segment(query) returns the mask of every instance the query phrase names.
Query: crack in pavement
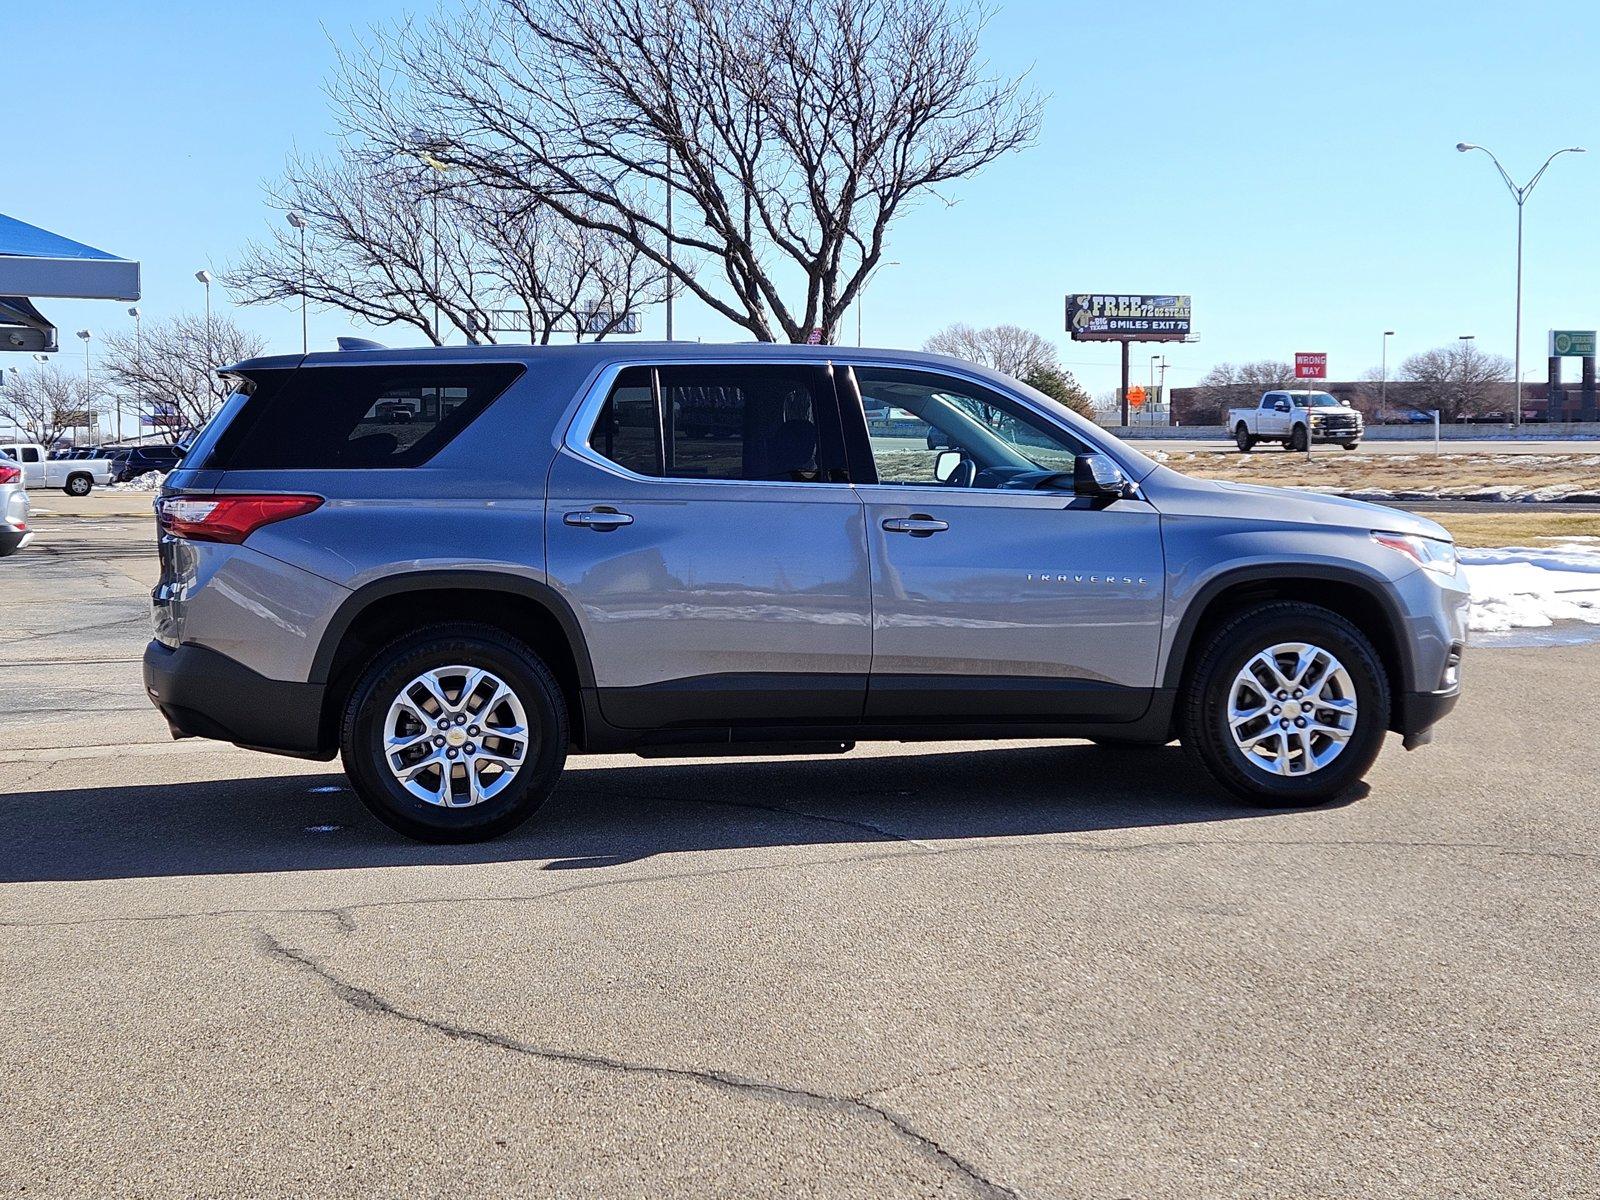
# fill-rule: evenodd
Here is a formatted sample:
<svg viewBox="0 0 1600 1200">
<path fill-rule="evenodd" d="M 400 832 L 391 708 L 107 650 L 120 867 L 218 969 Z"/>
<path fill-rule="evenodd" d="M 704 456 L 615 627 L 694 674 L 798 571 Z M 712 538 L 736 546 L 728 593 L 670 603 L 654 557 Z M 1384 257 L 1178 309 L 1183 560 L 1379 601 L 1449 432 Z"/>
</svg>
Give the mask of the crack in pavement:
<svg viewBox="0 0 1600 1200">
<path fill-rule="evenodd" d="M 448 1022 L 408 1010 L 369 989 L 351 982 L 301 950 L 283 944 L 266 931 L 259 932 L 262 951 L 324 982 L 340 1000 L 361 1012 L 415 1025 L 451 1039 L 479 1044 L 551 1063 L 614 1073 L 696 1083 L 722 1091 L 788 1107 L 824 1110 L 864 1121 L 885 1130 L 926 1159 L 959 1177 L 976 1196 L 1017 1198 L 1017 1192 L 986 1177 L 975 1166 L 914 1127 L 905 1117 L 858 1097 L 839 1096 L 723 1071 L 635 1062 L 601 1055 L 534 1045 L 505 1035 Z"/>
<path fill-rule="evenodd" d="M 1600 852 L 1540 850 L 1484 843 L 1383 840 L 1195 839 L 1138 842 L 1121 845 L 1041 839 L 1029 843 L 991 839 L 979 844 L 932 846 L 900 839 L 898 843 L 919 846 L 917 855 L 898 851 L 822 857 L 591 880 L 538 892 L 507 895 L 474 894 L 359 902 L 338 905 L 279 908 L 228 908 L 129 915 L 123 914 L 55 920 L 18 920 L 0 917 L 0 929 L 56 928 L 235 917 L 331 916 L 338 911 L 353 923 L 355 913 L 456 904 L 516 905 L 544 902 L 592 890 L 709 879 L 763 871 L 862 864 L 888 860 L 954 857 L 998 851 L 1037 853 L 1071 852 L 1116 855 L 1173 849 L 1270 847 L 1275 848 L 1413 849 L 1465 850 L 1560 862 L 1600 862 Z"/>
<path fill-rule="evenodd" d="M 850 828 L 931 851 L 938 847 L 903 834 L 860 819 L 815 813 L 779 805 L 767 805 L 750 802 L 712 799 L 697 797 L 655 796 L 651 800 L 688 805 L 697 805 L 741 809 L 798 817 L 816 822 Z M 607 798 L 628 801 L 637 800 L 635 796 L 601 791 Z"/>
</svg>

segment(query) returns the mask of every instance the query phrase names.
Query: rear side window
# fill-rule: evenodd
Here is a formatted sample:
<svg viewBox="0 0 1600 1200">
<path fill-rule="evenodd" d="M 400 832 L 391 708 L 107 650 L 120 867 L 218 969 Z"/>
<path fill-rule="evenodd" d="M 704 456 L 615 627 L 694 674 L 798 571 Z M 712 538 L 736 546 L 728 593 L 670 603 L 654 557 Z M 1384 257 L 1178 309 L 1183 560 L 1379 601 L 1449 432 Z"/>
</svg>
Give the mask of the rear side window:
<svg viewBox="0 0 1600 1200">
<path fill-rule="evenodd" d="M 803 365 L 742 366 L 664 366 L 655 370 L 654 387 L 647 369 L 631 368 L 621 374 L 589 438 L 590 449 L 637 474 L 682 479 L 800 482 L 839 482 L 845 480 L 842 440 L 827 370 Z"/>
<path fill-rule="evenodd" d="M 424 464 L 476 419 L 523 371 L 521 363 L 400 366 L 301 367 L 254 391 L 217 439 L 205 467 L 230 470 L 409 468 Z"/>
</svg>

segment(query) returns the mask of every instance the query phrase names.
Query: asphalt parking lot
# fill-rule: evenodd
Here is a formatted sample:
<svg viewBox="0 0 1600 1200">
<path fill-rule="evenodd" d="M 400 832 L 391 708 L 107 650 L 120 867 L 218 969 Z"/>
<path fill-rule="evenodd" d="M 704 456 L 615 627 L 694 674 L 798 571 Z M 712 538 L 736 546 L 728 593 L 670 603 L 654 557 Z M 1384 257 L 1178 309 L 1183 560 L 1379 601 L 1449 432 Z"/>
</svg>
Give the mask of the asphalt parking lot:
<svg viewBox="0 0 1600 1200">
<path fill-rule="evenodd" d="M 1600 646 L 1473 651 L 1464 703 L 1430 748 L 1406 755 L 1394 737 L 1356 802 L 1304 813 L 1246 809 L 1210 794 L 1177 748 L 1117 753 L 1078 743 L 872 747 L 838 759 L 647 763 L 635 758 L 576 758 L 551 807 L 512 838 L 479 847 L 426 847 L 399 839 L 365 816 L 334 767 L 168 738 L 138 679 L 154 556 L 148 516 L 78 516 L 53 502 L 32 548 L 0 563 L 7 650 L 0 700 L 8 729 L 0 777 L 0 1185 L 6 1195 L 495 1196 L 1576 1196 L 1600 1193 L 1599 820 L 1594 704 Z"/>
</svg>

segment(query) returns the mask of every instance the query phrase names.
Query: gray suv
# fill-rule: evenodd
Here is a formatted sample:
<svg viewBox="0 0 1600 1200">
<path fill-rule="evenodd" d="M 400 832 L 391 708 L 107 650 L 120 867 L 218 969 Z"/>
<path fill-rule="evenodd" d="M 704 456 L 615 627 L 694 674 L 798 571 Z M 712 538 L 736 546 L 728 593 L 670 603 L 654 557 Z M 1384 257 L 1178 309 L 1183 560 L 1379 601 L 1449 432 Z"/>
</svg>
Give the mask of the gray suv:
<svg viewBox="0 0 1600 1200">
<path fill-rule="evenodd" d="M 819 346 L 605 345 L 372 350 L 251 359 L 226 370 L 237 386 L 157 498 L 161 568 L 144 681 L 175 735 L 219 738 L 252 748 L 342 762 L 360 796 L 382 821 L 416 838 L 455 841 L 493 837 L 529 817 L 552 792 L 569 751 L 681 755 L 843 752 L 859 740 L 1058 738 L 1159 745 L 1178 737 L 1227 792 L 1272 806 L 1316 803 L 1347 793 L 1372 764 L 1389 729 L 1415 748 L 1457 700 L 1467 597 L 1449 537 L 1437 524 L 1398 511 L 1299 492 L 1192 480 L 1163 467 L 1019 382 L 959 361 L 912 353 Z"/>
</svg>

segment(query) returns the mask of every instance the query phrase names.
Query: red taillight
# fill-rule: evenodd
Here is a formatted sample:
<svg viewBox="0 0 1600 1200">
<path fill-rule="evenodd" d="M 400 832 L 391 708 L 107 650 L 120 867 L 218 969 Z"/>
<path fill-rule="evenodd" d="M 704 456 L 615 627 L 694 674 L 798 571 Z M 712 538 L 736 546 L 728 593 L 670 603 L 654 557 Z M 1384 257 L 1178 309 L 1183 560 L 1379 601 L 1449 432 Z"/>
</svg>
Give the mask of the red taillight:
<svg viewBox="0 0 1600 1200">
<path fill-rule="evenodd" d="M 14 465 L 0 465 L 0 485 L 16 483 L 21 479 L 21 472 L 20 468 Z"/>
<path fill-rule="evenodd" d="M 324 502 L 318 496 L 269 494 L 265 495 L 229 495 L 210 497 L 177 496 L 164 498 L 158 504 L 160 528 L 171 535 L 191 540 L 236 544 L 241 543 L 262 526 L 311 512 Z"/>
</svg>

